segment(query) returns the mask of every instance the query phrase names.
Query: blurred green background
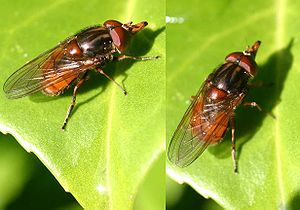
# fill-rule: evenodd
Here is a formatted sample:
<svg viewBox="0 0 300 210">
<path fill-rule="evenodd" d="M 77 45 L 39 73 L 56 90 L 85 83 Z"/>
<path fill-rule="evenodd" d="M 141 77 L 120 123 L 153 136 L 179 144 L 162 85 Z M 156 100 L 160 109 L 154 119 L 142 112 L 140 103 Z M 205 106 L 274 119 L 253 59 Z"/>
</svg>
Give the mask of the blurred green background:
<svg viewBox="0 0 300 210">
<path fill-rule="evenodd" d="M 64 191 L 64 190 L 48 170 L 33 154 L 29 154 L 18 144 L 14 138 L 9 135 L 4 135 L 0 133 L 0 205 L 0 209 L 14 210 L 19 209 L 27 210 L 38 209 L 52 210 L 53 209 L 73 209 L 71 210 L 83 209 L 77 202 L 71 194 Z M 165 158 L 162 154 L 153 165 L 153 166 L 145 178 L 138 191 L 137 197 L 134 203 L 134 210 L 147 210 L 164 209 L 165 203 L 165 190 L 157 190 L 157 186 L 164 186 L 165 182 L 164 178 Z"/>
<path fill-rule="evenodd" d="M 179 184 L 171 179 L 167 177 L 166 184 L 167 182 L 167 188 L 166 189 L 167 193 L 166 198 L 167 202 L 166 209 L 169 210 L 181 210 L 185 209 L 190 210 L 222 210 L 223 208 L 217 204 L 214 200 L 205 198 L 200 195 L 193 189 L 188 185 L 186 184 Z"/>
</svg>

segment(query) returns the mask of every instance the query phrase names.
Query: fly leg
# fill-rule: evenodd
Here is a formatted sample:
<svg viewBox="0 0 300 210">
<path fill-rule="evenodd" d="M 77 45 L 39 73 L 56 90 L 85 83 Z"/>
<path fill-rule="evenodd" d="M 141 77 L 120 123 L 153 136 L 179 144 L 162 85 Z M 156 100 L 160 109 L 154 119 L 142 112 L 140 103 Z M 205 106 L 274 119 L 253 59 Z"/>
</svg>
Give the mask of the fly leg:
<svg viewBox="0 0 300 210">
<path fill-rule="evenodd" d="M 114 60 L 121 61 L 125 59 L 136 60 L 143 61 L 148 60 L 152 60 L 160 58 L 160 56 L 144 57 L 139 57 L 124 55 L 122 55 L 118 57 L 114 57 Z M 126 96 L 127 94 L 127 93 L 125 89 L 113 79 L 108 76 L 102 69 L 98 68 L 96 68 L 97 72 L 98 72 L 103 75 L 111 81 L 115 83 L 123 92 Z"/>
<path fill-rule="evenodd" d="M 235 137 L 235 117 L 233 114 L 230 119 L 231 126 L 232 142 L 232 158 L 234 165 L 234 173 L 237 174 L 238 172 L 238 167 L 236 157 L 236 152 Z"/>
<path fill-rule="evenodd" d="M 260 111 L 262 111 L 261 107 L 255 102 L 246 102 L 244 103 L 243 104 L 243 105 L 248 106 L 255 107 Z"/>
<path fill-rule="evenodd" d="M 73 90 L 72 102 L 71 103 L 68 109 L 67 114 L 65 118 L 64 123 L 62 127 L 63 132 L 64 131 L 68 122 L 69 118 L 74 107 L 76 102 L 76 97 L 77 91 L 82 84 L 83 84 L 87 77 L 87 71 L 82 77 L 76 84 Z"/>
<path fill-rule="evenodd" d="M 160 58 L 160 56 L 143 57 L 137 57 L 125 55 L 121 55 L 123 56 L 116 57 L 117 61 L 120 61 L 125 59 L 136 60 L 144 61 L 147 60 L 154 60 Z"/>
<path fill-rule="evenodd" d="M 127 95 L 127 93 L 125 89 L 118 83 L 113 79 L 106 74 L 103 70 L 97 67 L 96 70 L 98 72 L 103 75 L 107 78 L 114 83 L 123 91 L 124 95 Z"/>
<path fill-rule="evenodd" d="M 261 107 L 255 102 L 244 102 L 243 105 L 247 106 L 256 107 L 259 111 L 263 111 Z M 269 115 L 273 118 L 276 119 L 275 115 L 269 112 L 264 112 Z"/>
</svg>

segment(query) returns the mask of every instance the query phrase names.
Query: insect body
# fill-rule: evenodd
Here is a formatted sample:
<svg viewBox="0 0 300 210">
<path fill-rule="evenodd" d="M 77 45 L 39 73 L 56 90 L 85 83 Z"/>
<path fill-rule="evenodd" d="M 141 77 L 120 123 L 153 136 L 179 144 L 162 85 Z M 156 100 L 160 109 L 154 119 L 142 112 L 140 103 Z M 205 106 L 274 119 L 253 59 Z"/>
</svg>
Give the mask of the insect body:
<svg viewBox="0 0 300 210">
<path fill-rule="evenodd" d="M 8 98 L 13 99 L 22 97 L 36 92 L 41 91 L 47 95 L 53 96 L 62 94 L 71 84 L 75 84 L 72 101 L 67 113 L 62 129 L 65 129 L 70 115 L 75 104 L 77 90 L 83 83 L 87 77 L 88 70 L 94 69 L 98 72 L 102 74 L 121 88 L 125 95 L 128 93 L 116 82 L 105 73 L 102 69 L 107 63 L 115 60 L 119 61 L 125 59 L 144 60 L 154 59 L 158 57 L 134 57 L 125 55 L 117 56 L 117 54 L 123 54 L 125 51 L 132 36 L 144 28 L 148 22 L 141 22 L 137 24 L 128 23 L 124 24 L 114 20 L 108 20 L 101 26 L 96 26 L 85 29 L 62 42 L 52 49 L 45 52 L 23 66 L 10 76 L 5 83 L 3 88 Z"/>
<path fill-rule="evenodd" d="M 203 153 L 207 146 L 220 142 L 224 136 L 229 124 L 231 124 L 232 130 L 232 156 L 234 163 L 234 171 L 237 172 L 235 141 L 234 133 L 235 129 L 234 124 L 234 111 L 239 104 L 241 104 L 247 92 L 249 79 L 253 78 L 256 74 L 257 65 L 254 59 L 257 51 L 260 45 L 260 41 L 256 41 L 254 45 L 243 52 L 235 52 L 230 54 L 225 58 L 225 62 L 212 73 L 208 77 L 205 81 L 185 113 L 171 140 L 168 151 L 168 157 L 173 163 L 181 167 L 185 167 L 189 165 Z M 255 106 L 260 109 L 256 102 L 246 103 L 246 105 Z"/>
</svg>

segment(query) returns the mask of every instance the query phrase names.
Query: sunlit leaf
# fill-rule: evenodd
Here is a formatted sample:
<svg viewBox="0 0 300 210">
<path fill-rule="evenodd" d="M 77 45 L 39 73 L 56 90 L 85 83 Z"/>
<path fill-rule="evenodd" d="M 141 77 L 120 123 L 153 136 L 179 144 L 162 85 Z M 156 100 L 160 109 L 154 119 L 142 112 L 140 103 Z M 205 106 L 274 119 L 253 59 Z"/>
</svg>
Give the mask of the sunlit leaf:
<svg viewBox="0 0 300 210">
<path fill-rule="evenodd" d="M 165 153 L 163 153 L 157 160 L 153 165 L 153 166 L 145 178 L 144 182 L 143 183 L 140 187 L 136 198 L 134 206 L 134 210 L 161 210 L 166 208 L 166 191 L 164 187 L 166 183 L 165 178 L 166 174 L 165 173 Z"/>
</svg>

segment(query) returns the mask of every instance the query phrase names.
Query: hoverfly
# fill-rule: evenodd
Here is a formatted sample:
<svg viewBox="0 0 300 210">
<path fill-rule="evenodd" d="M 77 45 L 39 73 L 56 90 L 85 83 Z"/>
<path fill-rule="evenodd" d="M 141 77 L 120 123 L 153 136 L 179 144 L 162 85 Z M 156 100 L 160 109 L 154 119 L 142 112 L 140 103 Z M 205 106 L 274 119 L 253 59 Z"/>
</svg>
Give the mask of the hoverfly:
<svg viewBox="0 0 300 210">
<path fill-rule="evenodd" d="M 232 141 L 232 157 L 234 165 L 234 172 L 237 173 L 236 149 L 235 144 L 235 108 L 242 103 L 248 89 L 248 81 L 256 75 L 257 65 L 255 61 L 256 54 L 261 42 L 257 40 L 252 47 L 248 47 L 244 52 L 234 52 L 225 57 L 225 63 L 220 66 L 210 74 L 201 87 L 184 115 L 171 140 L 168 151 L 168 159 L 179 167 L 185 167 L 189 165 L 199 157 L 209 145 L 218 143 L 222 140 L 229 125 L 231 125 Z M 250 103 L 243 103 L 249 105 L 261 109 L 254 101 Z"/>
<path fill-rule="evenodd" d="M 77 91 L 87 78 L 89 70 L 94 69 L 98 72 L 106 77 L 117 85 L 126 95 L 127 93 L 118 83 L 107 75 L 102 69 L 107 63 L 114 61 L 119 61 L 124 59 L 145 60 L 155 59 L 159 56 L 151 57 L 139 57 L 129 56 L 124 54 L 126 49 L 132 36 L 144 28 L 148 23 L 144 21 L 136 24 L 129 23 L 123 24 L 115 20 L 106 20 L 102 26 L 95 26 L 87 28 L 68 38 L 53 48 L 41 54 L 37 57 L 23 66 L 10 76 L 5 83 L 3 89 L 9 99 L 14 99 L 26 96 L 34 93 L 40 91 L 47 95 L 54 96 L 62 94 L 70 85 L 74 84 L 72 101 L 67 112 L 62 128 L 64 131 L 71 113 L 75 105 Z"/>
</svg>

